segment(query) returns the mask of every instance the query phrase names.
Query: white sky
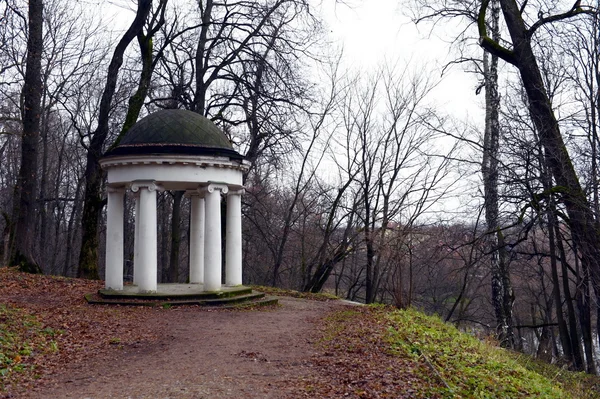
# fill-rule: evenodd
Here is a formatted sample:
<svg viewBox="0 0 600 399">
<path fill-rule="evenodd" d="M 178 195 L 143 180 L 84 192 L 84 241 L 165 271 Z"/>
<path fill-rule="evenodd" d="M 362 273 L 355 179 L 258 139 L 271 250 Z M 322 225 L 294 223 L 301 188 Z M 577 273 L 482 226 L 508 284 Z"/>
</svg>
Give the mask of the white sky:
<svg viewBox="0 0 600 399">
<path fill-rule="evenodd" d="M 450 32 L 447 38 L 440 37 L 440 32 L 436 31 L 433 35 L 426 26 L 416 26 L 407 15 L 403 15 L 403 2 L 396 0 L 352 0 L 348 6 L 332 0 L 322 0 L 321 7 L 325 18 L 330 28 L 332 38 L 343 45 L 345 57 L 349 65 L 365 70 L 376 67 L 384 62 L 408 64 L 415 68 L 420 68 L 433 74 L 434 79 L 440 79 L 442 67 L 455 58 L 445 40 L 450 41 L 453 37 Z M 476 82 L 474 76 L 463 71 L 461 66 L 455 66 L 445 72 L 443 80 L 433 93 L 435 101 L 447 113 L 464 120 L 482 118 L 478 99 L 475 95 Z"/>
</svg>

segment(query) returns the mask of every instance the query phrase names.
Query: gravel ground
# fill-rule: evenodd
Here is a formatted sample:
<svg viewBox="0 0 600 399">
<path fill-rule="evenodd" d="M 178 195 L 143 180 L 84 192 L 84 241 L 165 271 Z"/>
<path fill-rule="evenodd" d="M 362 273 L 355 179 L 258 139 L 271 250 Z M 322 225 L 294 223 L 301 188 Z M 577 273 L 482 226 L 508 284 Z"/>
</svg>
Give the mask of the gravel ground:
<svg viewBox="0 0 600 399">
<path fill-rule="evenodd" d="M 311 358 L 316 350 L 314 344 L 316 322 L 331 311 L 349 305 L 338 301 L 318 302 L 280 296 L 280 306 L 250 311 L 208 310 L 195 307 L 173 309 L 146 320 L 144 328 L 153 330 L 159 338 L 151 343 L 123 346 L 123 350 L 93 355 L 76 364 L 65 366 L 20 398 L 194 398 L 286 398 L 305 397 L 304 382 L 315 372 L 311 367 Z"/>
</svg>

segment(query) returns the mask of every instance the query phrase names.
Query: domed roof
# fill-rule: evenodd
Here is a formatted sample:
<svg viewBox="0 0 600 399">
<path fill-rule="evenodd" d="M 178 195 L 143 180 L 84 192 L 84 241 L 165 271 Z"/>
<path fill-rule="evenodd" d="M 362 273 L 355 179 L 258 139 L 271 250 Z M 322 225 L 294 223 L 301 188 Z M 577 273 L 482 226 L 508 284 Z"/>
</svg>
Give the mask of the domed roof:
<svg viewBox="0 0 600 399">
<path fill-rule="evenodd" d="M 106 152 L 105 156 L 163 154 L 177 154 L 226 156 L 232 158 L 243 158 L 240 154 L 236 152 L 223 132 L 209 119 L 197 113 L 180 109 L 168 109 L 155 112 L 143 118 L 131 127 L 117 144 Z"/>
</svg>

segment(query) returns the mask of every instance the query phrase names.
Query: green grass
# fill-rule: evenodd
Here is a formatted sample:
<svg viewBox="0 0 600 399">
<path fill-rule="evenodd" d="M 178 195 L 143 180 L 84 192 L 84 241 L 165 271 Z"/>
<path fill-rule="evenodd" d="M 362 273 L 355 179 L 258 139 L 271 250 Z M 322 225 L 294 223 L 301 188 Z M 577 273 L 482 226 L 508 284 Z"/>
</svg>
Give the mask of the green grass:
<svg viewBox="0 0 600 399">
<path fill-rule="evenodd" d="M 56 342 L 53 338 L 63 332 L 49 328 L 45 328 L 39 323 L 34 315 L 30 314 L 23 310 L 0 304 L 0 389 L 4 388 L 11 375 L 33 367 L 30 360 L 35 356 L 40 354 L 56 352 L 58 349 Z"/>
<path fill-rule="evenodd" d="M 472 336 L 459 331 L 452 325 L 442 322 L 439 318 L 425 315 L 414 310 L 396 311 L 380 313 L 389 323 L 387 338 L 391 352 L 398 356 L 405 356 L 426 364 L 440 382 L 440 387 L 430 388 L 434 391 L 425 394 L 434 396 L 439 395 L 445 398 L 546 398 L 567 399 L 600 398 L 599 394 L 590 387 L 598 378 L 580 373 L 574 373 L 549 365 L 544 365 L 527 356 L 508 351 L 479 340 Z"/>
<path fill-rule="evenodd" d="M 530 356 L 519 354 L 512 354 L 518 363 L 527 369 L 537 373 L 551 380 L 559 383 L 563 386 L 565 391 L 569 392 L 573 398 L 582 399 L 595 399 L 600 398 L 600 377 L 580 372 L 573 372 L 569 371 L 565 368 L 552 365 L 542 361 L 535 359 Z"/>
</svg>

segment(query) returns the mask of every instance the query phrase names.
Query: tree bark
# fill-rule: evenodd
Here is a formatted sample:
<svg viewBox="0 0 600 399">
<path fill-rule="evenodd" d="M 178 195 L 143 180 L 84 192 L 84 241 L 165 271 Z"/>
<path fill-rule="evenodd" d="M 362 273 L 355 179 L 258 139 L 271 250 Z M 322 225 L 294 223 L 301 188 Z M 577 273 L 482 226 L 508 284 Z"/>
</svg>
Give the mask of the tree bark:
<svg viewBox="0 0 600 399">
<path fill-rule="evenodd" d="M 196 80 L 195 95 L 193 105 L 193 111 L 202 115 L 205 115 L 205 109 L 207 86 L 207 82 L 205 82 L 205 75 L 207 72 L 209 67 L 206 55 L 206 51 L 208 44 L 208 33 L 211 28 L 213 1 L 211 0 L 207 0 L 205 6 L 202 8 L 202 2 L 199 3 L 201 14 L 202 24 L 199 41 L 196 50 L 195 58 L 196 66 Z"/>
<path fill-rule="evenodd" d="M 569 363 L 573 362 L 573 349 L 571 345 L 571 340 L 569 330 L 563 314 L 563 310 L 560 286 L 560 282 L 558 274 L 555 238 L 554 229 L 554 215 L 552 211 L 548 209 L 547 213 L 549 242 L 550 253 L 551 271 L 553 290 L 552 290 L 558 325 L 559 336 L 565 359 Z M 566 299 L 570 301 L 570 298 Z"/>
<path fill-rule="evenodd" d="M 15 224 L 11 232 L 10 240 L 11 244 L 11 264 L 18 265 L 24 271 L 41 273 L 41 269 L 34 259 L 33 251 L 34 245 L 37 170 L 38 144 L 40 132 L 41 98 L 43 90 L 41 72 L 41 63 L 43 47 L 43 0 L 30 0 L 28 12 L 28 31 L 26 70 L 22 95 L 24 107 L 22 111 L 23 125 L 23 134 L 21 146 L 21 163 L 15 191 L 15 205 L 13 213 L 13 220 Z"/>
<path fill-rule="evenodd" d="M 527 29 L 515 0 L 500 0 L 503 16 L 512 41 L 513 49 L 509 51 L 487 37 L 486 28 L 482 22 L 489 0 L 483 0 L 478 24 L 480 33 L 480 44 L 486 49 L 518 68 L 529 103 L 530 116 L 539 135 L 540 141 L 548 155 L 548 163 L 556 184 L 553 190 L 562 195 L 561 199 L 567 211 L 568 217 L 567 222 L 571 231 L 572 238 L 579 248 L 582 264 L 590 270 L 595 290 L 600 289 L 600 233 L 595 222 L 594 214 L 578 178 L 562 136 L 547 93 L 531 43 L 531 31 Z M 578 10 L 573 10 L 562 15 L 560 20 L 577 14 Z"/>
<path fill-rule="evenodd" d="M 590 284 L 589 272 L 583 266 L 581 271 L 576 257 L 577 284 L 576 299 L 583 346 L 585 355 L 585 371 L 590 374 L 596 374 L 596 370 L 594 356 L 591 316 L 591 307 Z"/>
<path fill-rule="evenodd" d="M 512 314 L 513 298 L 512 287 L 506 261 L 506 254 L 504 239 L 498 219 L 499 208 L 498 199 L 498 160 L 501 131 L 499 118 L 500 100 L 498 89 L 498 56 L 484 51 L 484 72 L 486 111 L 485 116 L 485 126 L 482 165 L 485 204 L 485 215 L 488 234 L 488 246 L 490 254 L 490 261 L 492 293 L 492 302 L 496 317 L 498 339 L 502 346 L 510 348 L 514 347 L 514 334 L 512 326 Z M 489 22 L 492 32 L 492 39 L 498 43 L 500 39 L 499 23 L 500 9 L 498 0 L 491 0 L 491 17 Z"/>
<path fill-rule="evenodd" d="M 552 219 L 552 225 L 554 229 L 554 234 L 556 238 L 556 246 L 559 252 L 561 260 L 561 266 L 563 289 L 564 296 L 567 309 L 567 313 L 569 328 L 569 337 L 571 341 L 571 346 L 573 357 L 573 367 L 577 370 L 583 370 L 583 359 L 577 326 L 576 315 L 573 303 L 573 298 L 570 287 L 569 270 L 567 266 L 567 257 L 562 238 L 560 229 L 556 215 L 556 211 L 553 207 L 549 215 Z"/>
<path fill-rule="evenodd" d="M 52 265 L 48 265 L 47 259 L 48 249 L 47 241 L 48 219 L 48 213 L 46 209 L 48 205 L 45 200 L 47 188 L 48 173 L 42 173 L 41 175 L 39 189 L 39 210 L 38 214 L 39 218 L 39 238 L 37 241 L 37 250 L 42 260 L 42 265 L 39 267 L 45 266 L 46 270 L 50 270 L 52 273 Z M 45 172 L 47 170 L 48 156 L 48 113 L 43 104 L 45 102 L 45 98 L 42 102 L 41 110 L 41 118 L 40 133 L 42 144 L 42 155 L 41 153 L 42 163 L 41 170 Z M 43 85 L 46 85 L 45 80 Z"/>
<path fill-rule="evenodd" d="M 123 126 L 119 135 L 112 146 L 117 146 L 122 138 L 132 126 L 136 123 L 145 100 L 147 96 L 151 81 L 152 76 L 158 60 L 162 55 L 163 52 L 161 48 L 155 58 L 154 53 L 154 49 L 153 42 L 154 36 L 165 23 L 165 19 L 164 14 L 168 0 L 159 0 L 159 4 L 157 10 L 152 14 L 150 25 L 146 34 L 144 34 L 143 29 L 138 32 L 137 37 L 140 53 L 142 63 L 142 67 L 138 83 L 138 87 L 136 91 L 129 99 L 127 112 Z M 164 43 L 162 47 L 164 50 Z"/>
<path fill-rule="evenodd" d="M 82 220 L 82 242 L 77 276 L 81 278 L 99 279 L 98 268 L 98 222 L 104 203 L 102 196 L 103 172 L 100 166 L 99 162 L 109 130 L 109 117 L 112 101 L 116 88 L 119 70 L 123 62 L 124 52 L 131 42 L 142 30 L 150 9 L 152 0 L 138 0 L 137 12 L 134 20 L 117 45 L 108 68 L 107 78 L 100 105 L 98 120 L 98 125 L 92 136 L 87 153 L 86 162 L 85 178 L 86 182 Z"/>
</svg>

